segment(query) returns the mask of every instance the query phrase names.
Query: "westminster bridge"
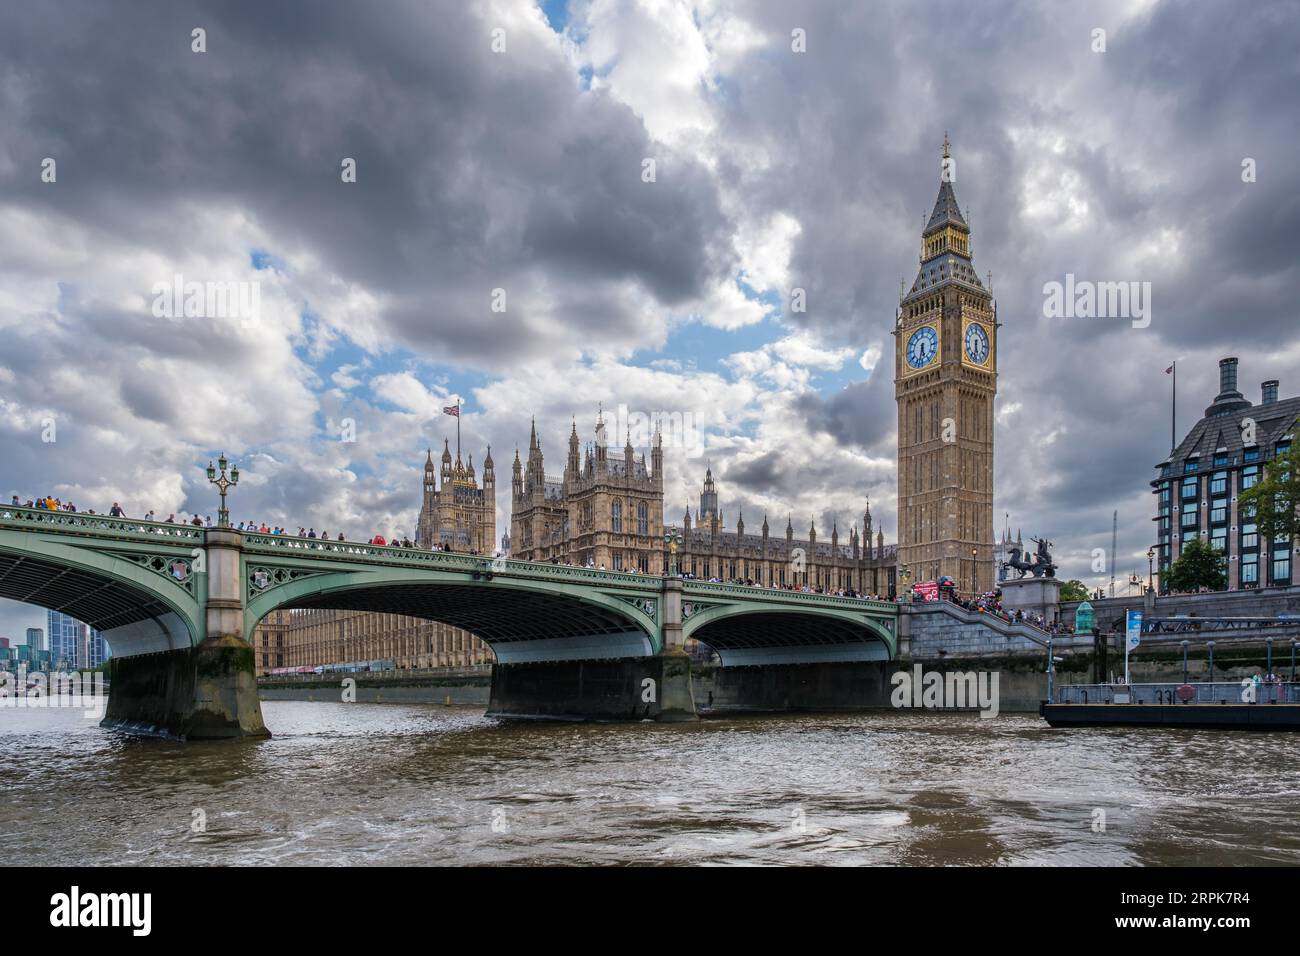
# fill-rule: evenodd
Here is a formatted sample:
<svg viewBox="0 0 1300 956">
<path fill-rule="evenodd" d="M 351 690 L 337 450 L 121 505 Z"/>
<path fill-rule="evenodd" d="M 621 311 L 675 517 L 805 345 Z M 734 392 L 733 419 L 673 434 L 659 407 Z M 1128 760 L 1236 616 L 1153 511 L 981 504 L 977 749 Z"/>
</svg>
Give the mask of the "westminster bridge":
<svg viewBox="0 0 1300 956">
<path fill-rule="evenodd" d="M 249 639 L 258 622 L 274 610 L 305 608 L 390 612 L 439 621 L 467 630 L 486 641 L 496 654 L 490 712 L 508 716 L 694 719 L 686 639 L 696 638 L 716 649 L 724 668 L 807 664 L 852 666 L 895 659 L 898 648 L 898 607 L 888 602 L 371 544 L 291 537 L 79 513 L 10 507 L 0 510 L 0 596 L 64 613 L 100 631 L 112 649 L 110 701 L 105 725 L 191 738 L 265 735 Z"/>
</svg>

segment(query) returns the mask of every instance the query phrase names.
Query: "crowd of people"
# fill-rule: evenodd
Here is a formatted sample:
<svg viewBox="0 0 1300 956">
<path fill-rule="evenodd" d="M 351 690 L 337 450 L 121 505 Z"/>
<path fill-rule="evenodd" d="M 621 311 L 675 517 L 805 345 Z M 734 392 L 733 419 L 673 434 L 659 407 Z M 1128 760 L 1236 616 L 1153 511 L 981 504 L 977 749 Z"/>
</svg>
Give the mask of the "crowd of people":
<svg viewBox="0 0 1300 956">
<path fill-rule="evenodd" d="M 862 594 L 851 588 L 827 588 L 819 585 L 799 584 L 785 584 L 774 582 L 766 585 L 759 581 L 749 578 L 724 579 L 714 576 L 707 579 L 709 583 L 716 583 L 752 587 L 768 590 L 781 590 L 795 592 L 820 594 L 831 596 L 857 598 L 877 601 L 886 599 L 874 594 Z M 686 580 L 699 580 L 695 574 L 684 572 L 680 575 Z"/>
<path fill-rule="evenodd" d="M 74 503 L 50 495 L 22 500 L 16 494 L 11 497 L 11 507 L 93 515 L 132 520 L 118 501 L 106 512 L 97 512 L 93 509 L 79 510 Z M 325 529 L 318 532 L 312 527 L 299 527 L 295 535 L 287 526 L 278 526 L 254 520 L 242 520 L 231 527 L 241 532 L 314 540 L 343 542 L 347 540 L 342 531 L 333 537 Z M 211 515 L 183 514 L 179 519 L 174 511 L 161 519 L 152 509 L 136 520 L 156 524 L 175 524 L 208 528 L 215 526 Z M 381 533 L 377 533 L 366 543 L 374 545 L 418 549 L 422 546 L 407 537 L 394 534 L 387 538 Z M 435 545 L 434 550 L 450 552 L 454 550 L 448 543 Z M 480 554 L 477 549 L 469 549 L 461 553 Z"/>
<path fill-rule="evenodd" d="M 991 615 L 1009 623 L 1023 623 L 1028 624 L 1053 635 L 1070 635 L 1074 633 L 1073 625 L 1062 623 L 1056 620 L 1049 620 L 1038 612 L 1021 609 L 1010 611 L 1004 608 L 996 592 L 987 592 L 978 597 L 970 599 L 958 595 L 955 591 L 942 589 L 940 598 L 972 612 Z"/>
</svg>

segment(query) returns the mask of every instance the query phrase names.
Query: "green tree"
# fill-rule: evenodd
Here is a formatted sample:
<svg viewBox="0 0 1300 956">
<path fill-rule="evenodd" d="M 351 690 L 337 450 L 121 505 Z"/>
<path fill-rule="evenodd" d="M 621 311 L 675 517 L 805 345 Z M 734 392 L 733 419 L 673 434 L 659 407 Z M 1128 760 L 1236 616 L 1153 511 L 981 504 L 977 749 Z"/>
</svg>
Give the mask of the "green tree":
<svg viewBox="0 0 1300 956">
<path fill-rule="evenodd" d="M 1071 579 L 1061 584 L 1060 595 L 1061 602 L 1081 602 L 1088 599 L 1088 590 L 1081 580 Z"/>
<path fill-rule="evenodd" d="M 1203 587 L 1212 590 L 1222 590 L 1227 586 L 1223 552 L 1198 538 L 1186 542 L 1168 573 L 1167 582 L 1170 591 L 1194 592 Z"/>
<path fill-rule="evenodd" d="M 1300 446 L 1296 446 L 1266 463 L 1264 476 L 1252 487 L 1242 492 L 1238 500 L 1240 513 L 1245 517 L 1253 515 L 1259 532 L 1273 541 L 1290 540 L 1300 533 Z"/>
</svg>

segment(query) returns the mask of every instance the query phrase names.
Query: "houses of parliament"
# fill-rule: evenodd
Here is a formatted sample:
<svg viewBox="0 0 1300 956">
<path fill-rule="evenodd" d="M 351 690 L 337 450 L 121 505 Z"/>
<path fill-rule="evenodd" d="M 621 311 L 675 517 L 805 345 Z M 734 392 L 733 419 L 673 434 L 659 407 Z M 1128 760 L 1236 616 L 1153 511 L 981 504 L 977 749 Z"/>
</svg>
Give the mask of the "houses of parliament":
<svg viewBox="0 0 1300 956">
<path fill-rule="evenodd" d="M 585 450 L 575 421 L 570 429 L 562 474 L 547 476 L 541 440 L 533 423 L 526 461 L 516 452 L 512 470 L 510 530 L 499 550 L 511 557 L 660 575 L 670 566 L 664 531 L 673 530 L 682 538 L 677 555 L 680 571 L 697 577 L 891 597 L 914 581 L 951 577 L 966 594 L 995 588 L 993 513 L 994 399 L 996 395 L 998 323 L 996 302 L 974 269 L 970 227 L 956 200 L 950 145 L 945 135 L 938 197 L 922 231 L 919 270 L 894 315 L 898 542 L 887 545 L 867 506 L 842 537 L 837 523 L 820 536 L 813 521 L 797 536 L 792 517 L 774 534 L 765 514 L 757 531 L 749 531 L 738 508 L 734 528 L 727 527 L 716 480 L 706 469 L 694 517 L 687 507 L 680 525 L 664 525 L 664 444 L 657 428 L 650 449 L 614 448 L 599 410 Z M 260 624 L 253 640 L 258 670 L 354 659 L 393 659 L 399 668 L 484 663 L 494 659 L 490 648 L 474 636 L 445 625 L 388 615 L 333 611 L 279 612 Z M 482 479 L 444 444 L 438 484 L 431 453 L 426 456 L 416 538 L 420 545 L 490 554 L 496 551 L 495 480 L 490 448 L 484 458 Z"/>
</svg>

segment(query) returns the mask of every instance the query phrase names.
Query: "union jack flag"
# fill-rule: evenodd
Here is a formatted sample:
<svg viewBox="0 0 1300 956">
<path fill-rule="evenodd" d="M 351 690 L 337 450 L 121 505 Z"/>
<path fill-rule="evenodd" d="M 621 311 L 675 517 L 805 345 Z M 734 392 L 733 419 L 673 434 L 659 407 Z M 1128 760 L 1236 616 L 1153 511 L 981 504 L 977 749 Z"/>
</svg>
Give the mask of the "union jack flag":
<svg viewBox="0 0 1300 956">
<path fill-rule="evenodd" d="M 455 417 L 459 417 L 459 406 L 445 406 L 442 413 Z"/>
</svg>

